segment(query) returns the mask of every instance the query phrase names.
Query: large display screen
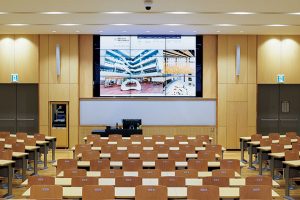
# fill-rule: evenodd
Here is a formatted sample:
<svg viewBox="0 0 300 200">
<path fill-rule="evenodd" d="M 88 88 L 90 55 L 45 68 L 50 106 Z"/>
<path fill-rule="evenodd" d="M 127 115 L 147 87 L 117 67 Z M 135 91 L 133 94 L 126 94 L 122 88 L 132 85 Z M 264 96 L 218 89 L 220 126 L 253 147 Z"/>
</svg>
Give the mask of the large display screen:
<svg viewBox="0 0 300 200">
<path fill-rule="evenodd" d="M 196 44 L 196 36 L 99 36 L 99 46 L 98 50 L 99 54 L 94 52 L 94 57 L 99 55 L 99 63 L 94 72 L 94 78 L 98 87 L 94 87 L 94 96 L 106 97 L 110 96 L 176 96 L 195 97 L 200 95 L 199 86 L 202 90 L 201 84 L 202 80 L 202 66 L 196 63 L 196 59 L 202 51 L 197 51 Z"/>
</svg>

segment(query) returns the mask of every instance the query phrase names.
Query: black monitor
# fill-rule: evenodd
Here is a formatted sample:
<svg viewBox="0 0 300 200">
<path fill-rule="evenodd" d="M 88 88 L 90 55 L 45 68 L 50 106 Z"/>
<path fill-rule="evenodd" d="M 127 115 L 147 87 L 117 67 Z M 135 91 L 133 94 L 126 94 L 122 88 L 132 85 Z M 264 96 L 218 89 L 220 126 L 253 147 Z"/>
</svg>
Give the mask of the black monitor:
<svg viewBox="0 0 300 200">
<path fill-rule="evenodd" d="M 124 129 L 138 129 L 139 126 L 142 125 L 142 120 L 140 119 L 124 119 L 122 120 L 123 128 Z"/>
</svg>

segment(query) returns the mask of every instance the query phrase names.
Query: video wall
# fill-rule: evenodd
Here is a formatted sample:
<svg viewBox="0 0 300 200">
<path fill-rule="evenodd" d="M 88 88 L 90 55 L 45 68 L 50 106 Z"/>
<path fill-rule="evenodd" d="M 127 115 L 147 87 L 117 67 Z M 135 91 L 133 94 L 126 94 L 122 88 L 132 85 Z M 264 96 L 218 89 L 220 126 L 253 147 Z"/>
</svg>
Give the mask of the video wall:
<svg viewBox="0 0 300 200">
<path fill-rule="evenodd" d="M 181 96 L 188 97 L 202 97 L 202 36 L 200 39 L 195 36 L 144 36 L 94 36 L 94 97 L 130 97 L 149 96 L 153 97 L 157 96 L 162 97 L 162 96 L 177 97 Z"/>
</svg>

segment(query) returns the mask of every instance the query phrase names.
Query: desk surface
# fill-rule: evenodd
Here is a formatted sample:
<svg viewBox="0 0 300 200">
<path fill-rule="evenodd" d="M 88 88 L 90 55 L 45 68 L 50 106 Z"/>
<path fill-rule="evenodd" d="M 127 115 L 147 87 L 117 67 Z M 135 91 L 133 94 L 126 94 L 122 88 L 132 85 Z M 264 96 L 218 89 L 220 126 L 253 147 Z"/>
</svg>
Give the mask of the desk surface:
<svg viewBox="0 0 300 200">
<path fill-rule="evenodd" d="M 77 161 L 78 168 L 79 167 L 90 167 L 90 162 L 88 161 Z M 143 167 L 155 167 L 155 161 L 143 161 Z M 220 162 L 218 161 L 211 161 L 213 162 L 208 162 L 208 167 L 216 167 L 214 168 L 220 167 Z M 122 161 L 110 161 L 110 166 L 117 167 L 122 167 Z M 176 167 L 187 167 L 187 162 L 175 162 Z M 241 163 L 240 164 L 241 167 L 247 166 L 245 164 Z M 56 166 L 57 166 L 57 162 L 55 162 L 51 165 Z"/>
<path fill-rule="evenodd" d="M 271 146 L 265 146 L 263 147 L 257 147 L 257 149 L 259 149 L 263 151 L 271 151 Z M 284 145 L 284 149 L 292 149 L 292 145 Z"/>
<path fill-rule="evenodd" d="M 283 161 L 283 163 L 292 167 L 300 167 L 300 160 L 295 160 L 291 161 Z"/>
<path fill-rule="evenodd" d="M 13 163 L 15 163 L 15 161 L 11 160 L 0 160 L 0 166 L 7 166 Z"/>
<path fill-rule="evenodd" d="M 269 153 L 268 155 L 273 157 L 276 158 L 284 158 L 285 157 L 285 153 L 283 152 L 279 153 Z M 299 157 L 300 155 L 300 150 L 299 152 Z"/>
<path fill-rule="evenodd" d="M 246 186 L 246 182 L 245 178 L 230 178 L 229 181 L 229 185 L 232 187 Z M 201 178 L 186 178 L 185 181 L 185 185 L 188 186 L 192 186 L 203 185 L 203 179 Z M 71 186 L 72 178 L 55 178 L 55 185 L 67 186 Z M 98 185 L 110 185 L 115 186 L 115 178 L 98 178 Z M 142 185 L 159 185 L 159 179 L 157 178 L 143 178 L 142 181 Z M 273 180 L 272 183 L 273 187 L 278 187 L 280 186 L 277 182 Z M 22 184 L 23 186 L 27 186 L 28 184 L 28 180 L 25 180 Z"/>
<path fill-rule="evenodd" d="M 16 158 L 20 158 L 28 155 L 28 153 L 18 152 L 13 152 L 12 156 Z"/>
<path fill-rule="evenodd" d="M 210 171 L 198 171 L 198 176 L 199 178 L 208 177 L 212 176 L 212 172 Z M 90 177 L 101 177 L 101 171 L 87 171 L 87 176 Z M 138 171 L 124 171 L 123 174 L 125 176 L 138 176 Z M 162 171 L 161 174 L 161 176 L 175 176 L 175 171 Z M 64 172 L 62 171 L 56 176 L 58 177 L 62 177 L 64 176 Z M 241 177 L 239 173 L 235 172 L 235 176 L 236 178 L 240 178 Z"/>
<path fill-rule="evenodd" d="M 189 135 L 188 140 L 192 140 L 197 138 L 194 136 L 190 136 Z M 168 136 L 167 135 L 166 140 L 173 139 L 174 139 L 174 136 Z M 144 139 L 152 139 L 152 136 L 144 136 Z M 122 137 L 122 139 L 132 139 L 129 137 Z M 101 139 L 108 139 L 108 137 L 101 137 Z M 209 140 L 211 141 L 214 139 L 211 137 L 209 137 Z M 82 138 L 85 140 L 87 140 L 87 137 Z"/>
<path fill-rule="evenodd" d="M 25 150 L 29 151 L 33 151 L 40 148 L 41 147 L 35 146 L 25 146 Z M 12 147 L 13 146 L 9 144 L 5 144 L 5 148 L 11 149 Z"/>
<path fill-rule="evenodd" d="M 248 141 L 251 140 L 251 136 L 242 136 L 244 137 L 240 137 L 240 140 Z M 262 138 L 263 138 L 266 139 L 264 138 L 269 138 L 269 136 L 262 136 Z M 280 135 L 280 137 L 282 137 L 283 138 L 287 136 L 285 135 Z M 297 140 L 297 139 L 296 138 L 296 140 Z"/>
<path fill-rule="evenodd" d="M 115 187 L 115 197 L 118 198 L 134 198 L 135 196 L 135 187 Z M 239 198 L 240 196 L 239 187 L 221 187 L 219 188 L 220 194 L 220 198 Z M 171 198 L 186 198 L 187 196 L 187 187 L 168 187 L 168 197 Z M 63 197 L 66 198 L 81 198 L 82 196 L 82 188 L 80 187 L 63 187 Z M 25 197 L 29 197 L 30 195 L 30 188 L 24 192 L 23 195 Z M 275 197 L 279 197 L 279 194 L 272 190 L 272 196 Z"/>
</svg>

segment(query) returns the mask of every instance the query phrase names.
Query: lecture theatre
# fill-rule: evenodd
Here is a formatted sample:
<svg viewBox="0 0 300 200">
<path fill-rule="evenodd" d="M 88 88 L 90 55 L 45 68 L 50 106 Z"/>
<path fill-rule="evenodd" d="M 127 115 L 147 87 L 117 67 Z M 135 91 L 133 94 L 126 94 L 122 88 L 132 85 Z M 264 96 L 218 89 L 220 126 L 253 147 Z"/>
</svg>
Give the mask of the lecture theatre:
<svg viewBox="0 0 300 200">
<path fill-rule="evenodd" d="M 165 200 L 171 199 L 200 200 L 239 199 L 243 200 L 300 199 L 300 2 L 296 0 L 137 0 L 0 0 L 0 199 L 60 200 L 65 199 L 101 200 L 108 199 Z"/>
</svg>

